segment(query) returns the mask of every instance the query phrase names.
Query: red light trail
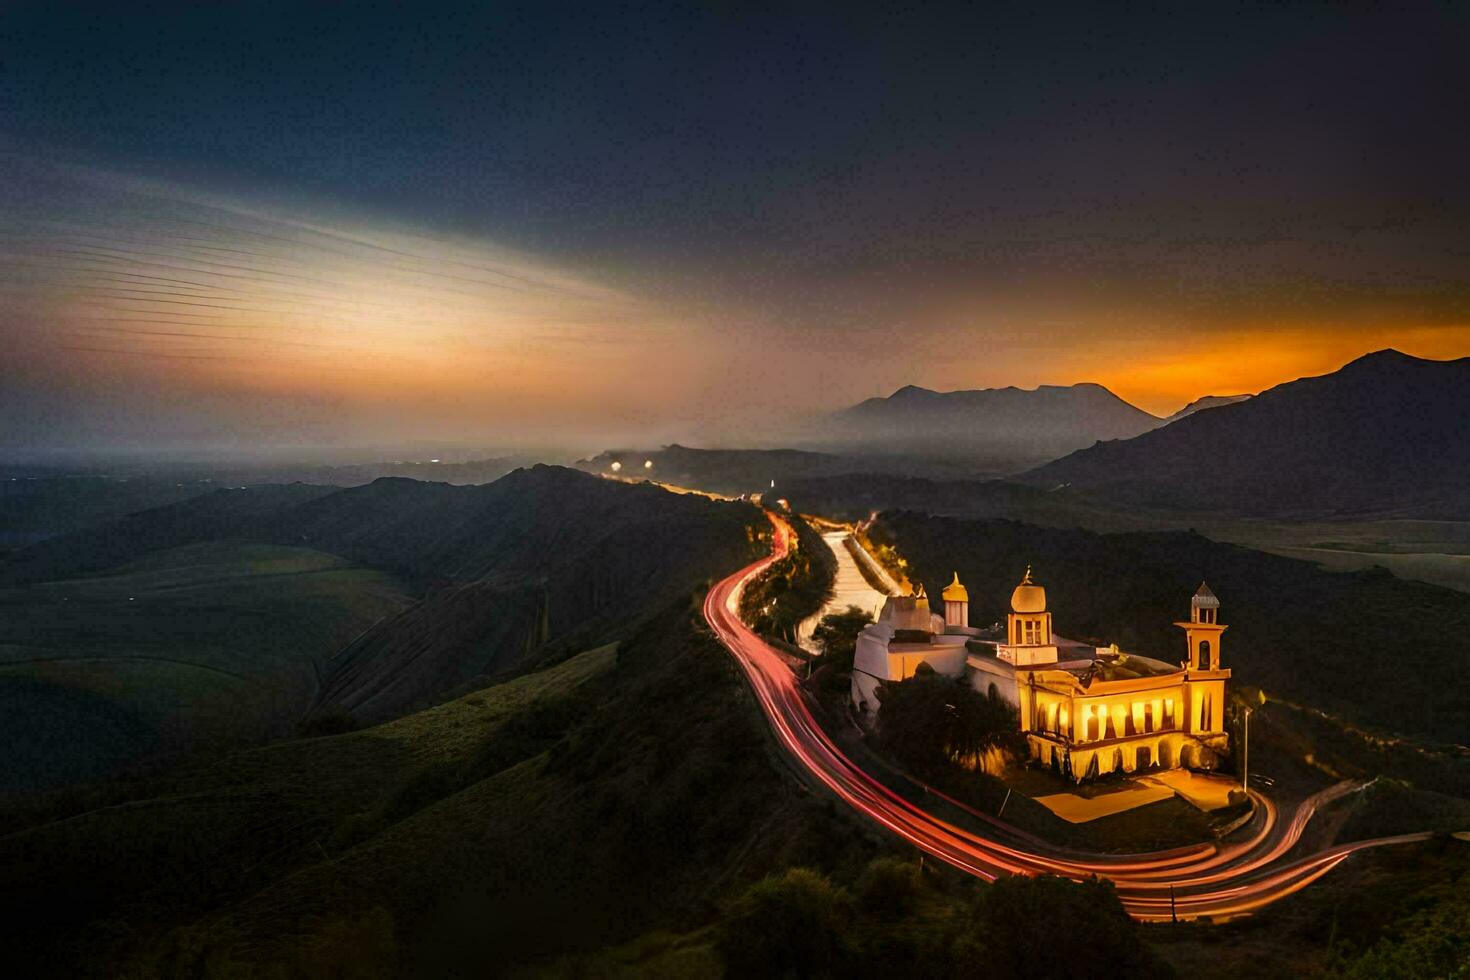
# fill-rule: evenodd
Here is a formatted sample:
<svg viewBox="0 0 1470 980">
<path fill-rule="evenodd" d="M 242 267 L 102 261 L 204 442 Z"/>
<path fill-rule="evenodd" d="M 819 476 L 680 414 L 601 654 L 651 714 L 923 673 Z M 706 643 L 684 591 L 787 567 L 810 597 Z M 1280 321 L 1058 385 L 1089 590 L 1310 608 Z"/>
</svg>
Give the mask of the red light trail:
<svg viewBox="0 0 1470 980">
<path fill-rule="evenodd" d="M 1207 916 L 1218 918 L 1244 914 L 1290 895 L 1320 878 L 1360 849 L 1429 839 L 1427 832 L 1338 845 L 1308 856 L 1285 860 L 1319 806 L 1359 788 L 1343 782 L 1304 800 L 1283 827 L 1273 801 L 1252 790 L 1259 811 L 1250 838 L 1227 845 L 1209 844 L 1154 853 L 1118 856 L 1082 853 L 1048 845 L 985 814 L 971 811 L 997 829 L 997 838 L 986 837 L 946 821 L 905 800 L 850 761 L 816 721 L 802 687 L 780 656 L 743 623 L 738 614 L 738 595 L 744 584 L 787 553 L 795 532 L 775 514 L 768 514 L 775 528 L 771 555 L 723 579 L 710 590 L 704 604 L 705 619 L 742 669 L 782 749 L 815 781 L 860 813 L 931 856 L 988 881 L 1004 874 L 1053 874 L 1079 880 L 1095 875 L 1112 881 L 1125 908 L 1137 919 L 1152 921 Z M 1002 836 L 1027 843 L 1021 847 L 998 839 Z"/>
</svg>

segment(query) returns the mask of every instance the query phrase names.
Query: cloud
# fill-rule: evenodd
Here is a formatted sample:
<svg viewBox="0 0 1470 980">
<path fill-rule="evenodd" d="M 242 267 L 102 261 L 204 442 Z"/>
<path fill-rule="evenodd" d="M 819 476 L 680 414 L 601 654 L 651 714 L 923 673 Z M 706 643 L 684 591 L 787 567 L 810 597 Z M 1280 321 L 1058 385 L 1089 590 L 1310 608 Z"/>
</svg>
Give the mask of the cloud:
<svg viewBox="0 0 1470 980">
<path fill-rule="evenodd" d="M 62 391 L 84 402 L 112 390 L 109 411 L 122 414 L 84 426 L 103 439 L 131 429 L 135 439 L 200 438 L 201 427 L 147 393 L 211 394 L 238 403 L 275 399 L 311 415 L 325 400 L 337 413 L 342 437 L 426 435 L 435 430 L 470 440 L 512 434 L 508 429 L 587 423 L 589 415 L 666 408 L 679 389 L 675 376 L 639 368 L 690 346 L 685 322 L 664 304 L 641 298 L 597 279 L 487 242 L 430 234 L 385 222 L 328 215 L 327 209 L 266 204 L 84 168 L 45 168 L 14 154 L 5 160 L 3 206 L 13 219 L 0 242 L 0 332 L 30 390 Z M 324 420 L 303 417 L 297 427 L 268 412 L 270 428 L 254 436 L 278 440 L 320 433 Z"/>
</svg>

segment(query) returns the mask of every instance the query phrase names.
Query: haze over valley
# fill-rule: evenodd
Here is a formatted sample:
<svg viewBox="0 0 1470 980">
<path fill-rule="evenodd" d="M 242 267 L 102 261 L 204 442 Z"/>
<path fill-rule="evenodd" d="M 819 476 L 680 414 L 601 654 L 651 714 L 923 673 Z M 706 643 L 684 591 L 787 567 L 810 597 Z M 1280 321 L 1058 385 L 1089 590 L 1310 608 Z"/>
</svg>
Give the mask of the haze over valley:
<svg viewBox="0 0 1470 980">
<path fill-rule="evenodd" d="M 1470 269 L 1466 259 L 1470 18 L 1455 5 L 1097 7 L 488 4 L 316 5 L 265 0 L 247 5 L 8 4 L 0 33 L 0 904 L 8 976 L 293 980 L 476 977 L 1346 978 L 1463 977 L 1470 958 Z"/>
</svg>

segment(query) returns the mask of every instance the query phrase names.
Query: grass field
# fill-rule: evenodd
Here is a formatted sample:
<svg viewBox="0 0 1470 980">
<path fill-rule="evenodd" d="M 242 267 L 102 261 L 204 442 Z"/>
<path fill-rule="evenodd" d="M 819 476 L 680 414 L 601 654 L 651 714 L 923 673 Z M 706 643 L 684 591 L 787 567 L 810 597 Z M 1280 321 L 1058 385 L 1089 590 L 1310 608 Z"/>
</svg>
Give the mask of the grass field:
<svg viewBox="0 0 1470 980">
<path fill-rule="evenodd" d="M 281 975 L 318 975 L 323 962 L 344 975 L 451 975 L 455 960 L 507 965 L 629 940 L 647 930 L 705 920 L 726 895 L 792 863 L 863 864 L 877 849 L 871 834 L 832 831 L 830 803 L 813 799 L 771 766 L 758 713 L 719 644 L 692 629 L 693 608 L 674 607 L 617 648 L 603 647 L 402 719 L 341 735 L 285 741 L 154 776 L 131 787 L 103 787 L 8 817 L 12 832 L 0 839 L 0 913 L 8 922 L 30 924 L 17 963 L 55 962 L 58 955 L 146 975 L 251 975 L 252 963 L 289 964 Z"/>
<path fill-rule="evenodd" d="M 105 776 L 132 762 L 169 757 L 183 750 L 209 751 L 224 746 L 248 744 L 289 733 L 315 694 L 316 665 L 375 622 L 404 608 L 412 600 L 391 577 L 309 549 L 249 544 L 213 543 L 163 551 L 102 575 L 0 590 L 0 732 L 11 756 L 0 784 L 0 796 Z"/>
</svg>

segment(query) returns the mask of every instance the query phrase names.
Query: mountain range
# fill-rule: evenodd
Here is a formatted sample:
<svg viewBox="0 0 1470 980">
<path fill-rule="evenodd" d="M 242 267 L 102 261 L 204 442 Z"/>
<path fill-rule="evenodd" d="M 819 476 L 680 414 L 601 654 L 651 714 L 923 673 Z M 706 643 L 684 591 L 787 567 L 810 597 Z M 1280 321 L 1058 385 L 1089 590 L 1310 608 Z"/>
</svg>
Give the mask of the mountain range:
<svg viewBox="0 0 1470 980">
<path fill-rule="evenodd" d="M 0 682 L 0 734 L 12 753 L 0 797 L 168 758 L 180 747 L 188 751 L 255 743 L 289 734 L 296 725 L 349 727 L 388 719 L 439 701 L 472 682 L 531 668 L 620 638 L 649 612 L 697 591 L 701 583 L 749 560 L 757 512 L 748 505 L 598 478 L 562 467 L 535 466 L 478 487 L 389 478 L 347 489 L 296 484 L 221 490 L 34 544 L 0 561 Z"/>
<path fill-rule="evenodd" d="M 1118 504 L 1285 518 L 1372 516 L 1460 520 L 1470 516 L 1470 360 L 1431 361 L 1384 349 L 1361 357 L 1333 373 L 1284 383 L 1249 399 L 1195 413 L 1155 430 L 1085 448 L 1028 472 L 1021 479 L 1041 488 L 1083 490 Z"/>
<path fill-rule="evenodd" d="M 1035 464 L 1106 439 L 1130 438 L 1160 425 L 1162 420 L 1128 403 L 1100 384 L 1083 383 L 1069 386 L 1043 386 L 1028 390 L 1015 387 L 939 392 L 912 385 L 900 389 L 886 398 L 872 398 L 828 417 L 823 424 L 823 438 L 834 445 L 852 450 L 970 460 L 979 471 L 990 470 L 1000 472 Z"/>
<path fill-rule="evenodd" d="M 1233 395 L 1207 395 L 1190 402 L 1179 410 L 1163 419 L 1165 423 L 1171 423 L 1202 410 L 1240 402 L 1253 396 L 1246 394 L 1235 394 Z"/>
</svg>

